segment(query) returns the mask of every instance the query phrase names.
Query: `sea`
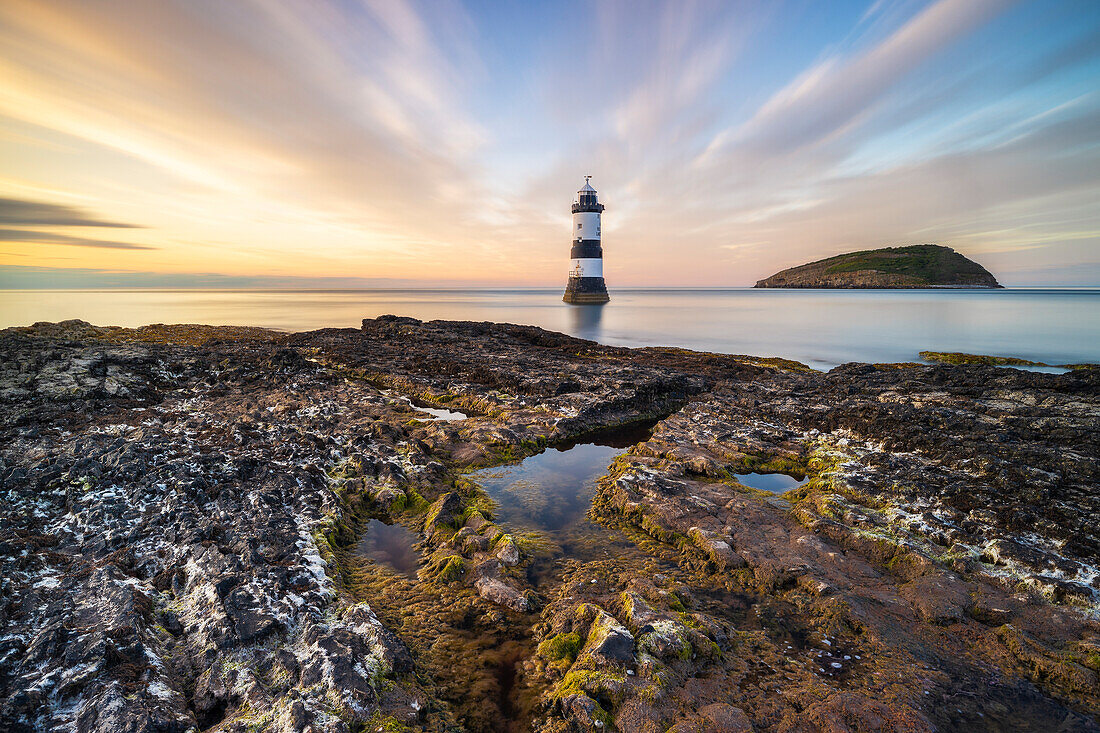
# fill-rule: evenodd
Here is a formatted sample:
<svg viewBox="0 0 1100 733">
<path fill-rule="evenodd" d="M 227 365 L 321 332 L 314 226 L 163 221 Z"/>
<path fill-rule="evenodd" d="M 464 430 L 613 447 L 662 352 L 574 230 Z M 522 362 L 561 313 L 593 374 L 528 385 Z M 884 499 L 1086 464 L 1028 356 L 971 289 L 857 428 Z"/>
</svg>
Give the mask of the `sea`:
<svg viewBox="0 0 1100 733">
<path fill-rule="evenodd" d="M 327 327 L 358 328 L 362 319 L 391 314 L 430 319 L 489 321 L 533 325 L 606 344 L 624 346 L 673 346 L 720 353 L 786 357 L 823 370 L 851 361 L 874 362 L 918 361 L 921 350 L 953 351 L 1023 358 L 1048 364 L 1100 362 L 1100 289 L 785 290 L 742 288 L 720 289 L 612 289 L 610 303 L 602 306 L 574 306 L 561 302 L 562 289 L 269 290 L 0 290 L 0 327 L 77 318 L 99 325 L 139 326 L 154 323 L 192 323 L 259 326 L 294 332 Z"/>
</svg>

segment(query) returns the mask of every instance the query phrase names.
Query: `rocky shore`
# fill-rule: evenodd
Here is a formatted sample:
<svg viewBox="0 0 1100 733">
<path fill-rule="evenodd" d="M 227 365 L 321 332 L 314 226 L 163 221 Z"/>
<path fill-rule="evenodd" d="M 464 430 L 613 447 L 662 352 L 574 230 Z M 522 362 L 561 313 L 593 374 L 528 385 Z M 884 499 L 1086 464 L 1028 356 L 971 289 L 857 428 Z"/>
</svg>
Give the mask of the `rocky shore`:
<svg viewBox="0 0 1100 733">
<path fill-rule="evenodd" d="M 78 321 L 6 329 L 0 340 L 0 731 L 608 731 L 1100 731 L 1100 370 L 1053 375 L 978 364 L 847 364 L 822 374 L 791 361 L 660 348 L 612 348 L 531 327 L 382 317 L 353 328 L 286 334 L 259 329 L 199 326 L 97 327 Z M 554 573 L 536 571 L 555 550 L 504 522 L 471 471 L 512 462 L 599 430 L 656 420 L 601 476 L 590 517 L 632 541 L 633 551 L 595 560 L 553 556 Z M 356 552 L 357 541 L 373 518 L 413 533 L 421 560 L 415 579 L 387 569 Z M 780 472 L 806 481 L 783 495 L 750 488 L 737 477 Z M 462 411 L 465 420 L 437 420 L 418 405 Z"/>
</svg>

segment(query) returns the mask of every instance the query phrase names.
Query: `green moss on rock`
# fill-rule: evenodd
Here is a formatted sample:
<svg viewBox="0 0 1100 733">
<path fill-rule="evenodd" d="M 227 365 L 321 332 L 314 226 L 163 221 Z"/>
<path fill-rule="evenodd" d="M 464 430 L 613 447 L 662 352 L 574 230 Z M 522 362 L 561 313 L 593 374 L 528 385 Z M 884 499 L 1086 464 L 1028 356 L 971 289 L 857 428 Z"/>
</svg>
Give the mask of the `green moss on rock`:
<svg viewBox="0 0 1100 733">
<path fill-rule="evenodd" d="M 621 674 L 602 671 L 588 670 L 570 670 L 554 689 L 552 696 L 559 699 L 577 694 L 584 694 L 597 700 L 602 699 L 611 703 L 616 706 L 621 703 L 626 691 L 626 677 Z"/>
<path fill-rule="evenodd" d="M 575 632 L 564 632 L 551 637 L 538 644 L 537 652 L 538 656 L 555 666 L 567 668 L 575 661 L 585 642 L 584 637 Z"/>
<path fill-rule="evenodd" d="M 459 582 L 464 579 L 468 569 L 468 562 L 463 558 L 456 555 L 448 557 L 439 570 L 436 577 L 445 582 Z"/>
</svg>

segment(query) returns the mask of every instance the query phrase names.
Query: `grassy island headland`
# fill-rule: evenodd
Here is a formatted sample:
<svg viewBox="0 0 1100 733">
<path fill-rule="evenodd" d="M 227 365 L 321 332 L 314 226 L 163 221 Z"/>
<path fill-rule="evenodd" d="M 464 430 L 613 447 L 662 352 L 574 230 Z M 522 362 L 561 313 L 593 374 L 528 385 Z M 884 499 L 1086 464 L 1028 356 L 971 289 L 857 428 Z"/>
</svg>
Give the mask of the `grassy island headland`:
<svg viewBox="0 0 1100 733">
<path fill-rule="evenodd" d="M 756 283 L 756 288 L 829 288 L 852 289 L 955 287 L 984 288 L 998 288 L 1002 287 L 991 273 L 979 264 L 945 246 L 930 244 L 922 244 L 902 247 L 891 247 L 847 253 L 784 270 Z"/>
</svg>

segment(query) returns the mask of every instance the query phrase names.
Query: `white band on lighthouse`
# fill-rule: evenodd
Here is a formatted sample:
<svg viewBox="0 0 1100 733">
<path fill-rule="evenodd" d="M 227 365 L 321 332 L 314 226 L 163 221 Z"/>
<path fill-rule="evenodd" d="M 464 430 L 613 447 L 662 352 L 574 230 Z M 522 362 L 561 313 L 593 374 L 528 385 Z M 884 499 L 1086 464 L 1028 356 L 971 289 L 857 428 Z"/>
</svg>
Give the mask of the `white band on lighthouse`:
<svg viewBox="0 0 1100 733">
<path fill-rule="evenodd" d="M 574 226 L 573 229 L 573 239 L 592 240 L 596 240 L 600 239 L 600 214 L 596 212 L 578 212 L 573 215 Z"/>
<path fill-rule="evenodd" d="M 603 277 L 602 264 L 602 259 L 598 258 L 577 258 L 571 260 L 569 277 Z"/>
</svg>

